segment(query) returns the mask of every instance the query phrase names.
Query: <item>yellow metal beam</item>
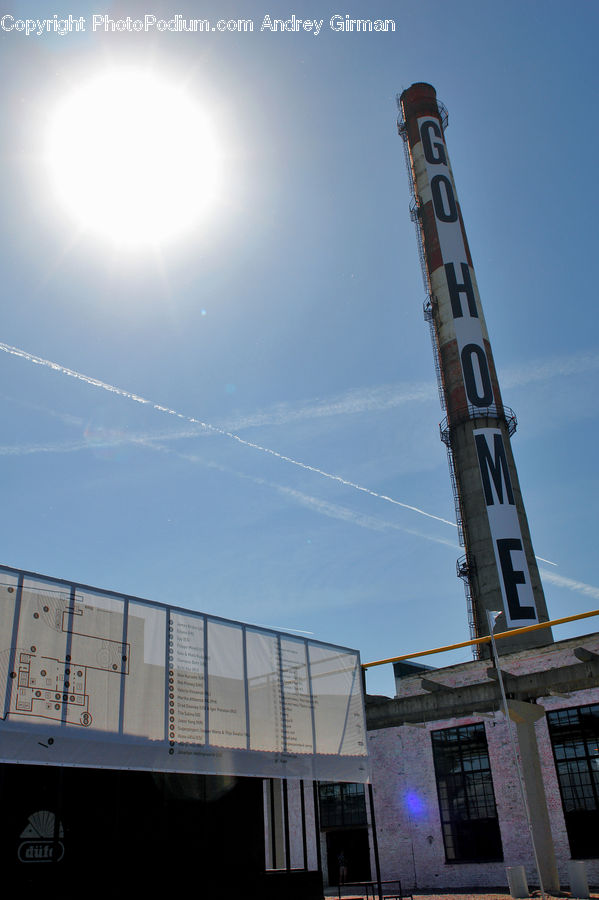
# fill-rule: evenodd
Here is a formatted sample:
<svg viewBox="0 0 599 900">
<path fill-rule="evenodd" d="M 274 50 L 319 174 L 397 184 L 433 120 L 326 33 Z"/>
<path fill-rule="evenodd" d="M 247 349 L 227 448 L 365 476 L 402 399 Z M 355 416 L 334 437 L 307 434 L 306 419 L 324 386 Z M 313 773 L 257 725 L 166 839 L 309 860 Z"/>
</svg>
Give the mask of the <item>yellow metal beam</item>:
<svg viewBox="0 0 599 900">
<path fill-rule="evenodd" d="M 366 669 L 380 665 L 392 663 L 447 651 L 490 642 L 491 636 L 487 635 L 482 637 L 463 642 L 408 654 L 362 664 L 362 668 Z M 599 615 L 599 610 L 591 611 L 548 621 L 503 632 L 494 635 L 495 640 L 517 635 L 540 629 Z"/>
</svg>

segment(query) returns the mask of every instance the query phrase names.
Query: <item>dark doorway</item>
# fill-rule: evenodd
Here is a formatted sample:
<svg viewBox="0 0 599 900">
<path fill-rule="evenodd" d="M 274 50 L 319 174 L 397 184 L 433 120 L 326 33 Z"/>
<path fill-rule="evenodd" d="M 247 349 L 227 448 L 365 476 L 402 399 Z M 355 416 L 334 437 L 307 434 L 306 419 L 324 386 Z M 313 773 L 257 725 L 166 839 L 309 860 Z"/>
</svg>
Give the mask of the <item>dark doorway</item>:
<svg viewBox="0 0 599 900">
<path fill-rule="evenodd" d="M 156 773 L 4 764 L 0 766 L 0 843 L 5 873 L 26 888 L 54 893 L 119 896 L 177 890 L 227 900 L 242 886 L 258 890 L 265 875 L 261 779 L 192 775 L 168 775 Z"/>
<path fill-rule="evenodd" d="M 368 828 L 350 828 L 346 829 L 331 830 L 326 833 L 329 885 L 339 885 L 339 866 L 338 857 L 343 852 L 347 866 L 347 881 L 369 881 L 371 876 Z"/>
</svg>

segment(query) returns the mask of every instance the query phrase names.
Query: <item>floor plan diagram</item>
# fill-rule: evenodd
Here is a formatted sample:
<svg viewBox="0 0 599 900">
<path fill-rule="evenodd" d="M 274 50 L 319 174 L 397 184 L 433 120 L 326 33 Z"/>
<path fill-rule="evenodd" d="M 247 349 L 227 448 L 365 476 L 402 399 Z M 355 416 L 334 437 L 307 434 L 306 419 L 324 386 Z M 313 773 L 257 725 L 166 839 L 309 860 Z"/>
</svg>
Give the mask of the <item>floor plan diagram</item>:
<svg viewBox="0 0 599 900">
<path fill-rule="evenodd" d="M 23 716 L 53 720 L 58 723 L 88 727 L 97 719 L 106 724 L 110 709 L 119 710 L 122 679 L 129 676 L 130 644 L 123 639 L 125 619 L 120 611 L 86 603 L 83 599 L 59 593 L 28 591 L 23 590 L 20 599 L 20 611 L 16 646 L 2 649 L 2 667 L 9 675 L 4 717 Z"/>
</svg>

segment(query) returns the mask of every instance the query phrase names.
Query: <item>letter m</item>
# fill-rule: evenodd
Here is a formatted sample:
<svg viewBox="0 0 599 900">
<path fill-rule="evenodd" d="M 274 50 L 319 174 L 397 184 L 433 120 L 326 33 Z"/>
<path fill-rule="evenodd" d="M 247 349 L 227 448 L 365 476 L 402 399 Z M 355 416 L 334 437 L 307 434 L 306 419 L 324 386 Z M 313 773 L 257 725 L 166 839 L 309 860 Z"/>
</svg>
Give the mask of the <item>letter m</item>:
<svg viewBox="0 0 599 900">
<path fill-rule="evenodd" d="M 475 432 L 475 441 L 485 498 L 487 506 L 494 505 L 496 496 L 499 504 L 507 503 L 514 506 L 514 498 L 503 440 L 501 432 L 487 429 Z M 493 435 L 493 449 L 491 452 L 486 434 Z M 504 500 L 504 487 L 506 500 Z"/>
</svg>

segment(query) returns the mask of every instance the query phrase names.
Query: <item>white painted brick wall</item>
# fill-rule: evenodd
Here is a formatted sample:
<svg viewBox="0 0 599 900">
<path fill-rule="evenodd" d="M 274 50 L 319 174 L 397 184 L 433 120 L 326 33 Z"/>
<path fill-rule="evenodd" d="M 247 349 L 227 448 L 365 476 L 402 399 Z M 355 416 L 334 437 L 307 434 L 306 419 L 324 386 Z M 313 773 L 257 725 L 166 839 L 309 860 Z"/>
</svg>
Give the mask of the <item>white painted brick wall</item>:
<svg viewBox="0 0 599 900">
<path fill-rule="evenodd" d="M 456 888 L 471 886 L 485 887 L 507 885 L 506 865 L 524 865 L 530 885 L 537 883 L 533 854 L 506 722 L 502 713 L 497 712 L 492 719 L 472 715 L 429 723 L 423 728 L 406 725 L 370 731 L 369 736 L 382 879 L 400 878 L 406 886 Z M 441 830 L 430 731 L 454 727 L 483 721 L 486 732 L 505 862 L 472 864 L 446 862 Z M 567 884 L 570 853 L 547 723 L 543 717 L 535 727 L 561 884 Z M 507 656 L 502 659 L 502 668 L 516 676 L 577 663 L 572 651 L 577 644 L 599 651 L 599 635 L 593 634 L 580 639 Z M 483 681 L 489 662 L 482 660 L 425 673 L 428 678 L 455 687 Z M 538 700 L 548 711 L 599 702 L 599 687 L 573 693 L 569 698 L 543 697 Z M 414 696 L 422 693 L 420 675 L 400 680 L 401 696 Z M 586 861 L 589 883 L 599 884 L 599 859 Z"/>
</svg>

